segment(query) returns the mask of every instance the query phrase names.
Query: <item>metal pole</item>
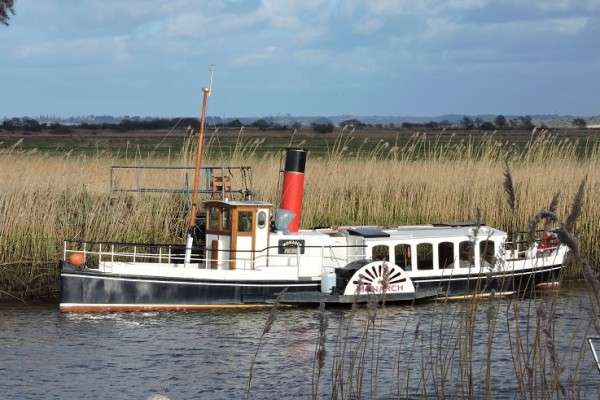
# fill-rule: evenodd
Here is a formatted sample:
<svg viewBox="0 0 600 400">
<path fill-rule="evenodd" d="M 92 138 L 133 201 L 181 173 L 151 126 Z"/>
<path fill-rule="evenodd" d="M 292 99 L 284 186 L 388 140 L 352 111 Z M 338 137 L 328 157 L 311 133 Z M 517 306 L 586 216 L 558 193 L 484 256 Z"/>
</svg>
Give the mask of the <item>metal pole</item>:
<svg viewBox="0 0 600 400">
<path fill-rule="evenodd" d="M 199 178 L 201 167 L 202 156 L 202 152 L 203 144 L 206 107 L 207 99 L 210 92 L 210 88 L 203 88 L 203 100 L 201 117 L 200 128 L 198 138 L 198 142 L 193 186 L 192 199 L 191 211 L 189 228 L 193 229 L 195 225 L 196 221 L 196 214 L 198 198 L 199 182 Z"/>
<path fill-rule="evenodd" d="M 198 199 L 199 181 L 202 157 L 202 151 L 205 127 L 206 113 L 206 105 L 211 92 L 214 66 L 212 64 L 209 69 L 210 73 L 210 86 L 202 89 L 203 93 L 203 98 L 199 131 L 195 170 L 192 197 L 192 202 L 190 214 L 190 221 L 187 235 L 185 256 L 184 259 L 184 266 L 187 267 L 191 260 L 191 253 L 193 241 L 193 233 L 196 223 L 196 216 Z"/>
</svg>

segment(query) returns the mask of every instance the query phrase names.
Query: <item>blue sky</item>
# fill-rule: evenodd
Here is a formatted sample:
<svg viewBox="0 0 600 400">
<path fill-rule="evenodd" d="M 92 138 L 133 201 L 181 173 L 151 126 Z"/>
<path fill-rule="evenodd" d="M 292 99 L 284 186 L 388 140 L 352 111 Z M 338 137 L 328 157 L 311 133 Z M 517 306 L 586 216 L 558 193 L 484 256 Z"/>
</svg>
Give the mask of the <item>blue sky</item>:
<svg viewBox="0 0 600 400">
<path fill-rule="evenodd" d="M 203 0 L 17 0 L 9 28 L 0 26 L 1 77 L 0 116 L 60 116 L 93 115 L 177 117 L 199 115 L 203 88 L 208 84 L 210 63 L 215 65 L 213 90 L 207 114 L 224 117 L 309 116 L 357 115 L 404 116 L 474 115 L 483 114 L 525 115 L 548 114 L 591 116 L 600 113 L 600 0 Z"/>
</svg>

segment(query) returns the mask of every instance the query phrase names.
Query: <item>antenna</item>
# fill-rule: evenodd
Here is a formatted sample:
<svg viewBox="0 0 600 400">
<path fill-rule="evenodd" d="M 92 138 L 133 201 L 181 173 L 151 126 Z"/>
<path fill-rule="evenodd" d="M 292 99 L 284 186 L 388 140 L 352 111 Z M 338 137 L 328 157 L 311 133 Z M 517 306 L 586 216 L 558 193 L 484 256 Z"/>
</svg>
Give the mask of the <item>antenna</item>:
<svg viewBox="0 0 600 400">
<path fill-rule="evenodd" d="M 210 96 L 212 89 L 213 78 L 214 68 L 214 64 L 210 64 L 209 70 L 210 74 L 210 80 L 209 87 L 207 88 L 203 88 L 203 92 L 206 92 L 208 96 Z"/>
</svg>

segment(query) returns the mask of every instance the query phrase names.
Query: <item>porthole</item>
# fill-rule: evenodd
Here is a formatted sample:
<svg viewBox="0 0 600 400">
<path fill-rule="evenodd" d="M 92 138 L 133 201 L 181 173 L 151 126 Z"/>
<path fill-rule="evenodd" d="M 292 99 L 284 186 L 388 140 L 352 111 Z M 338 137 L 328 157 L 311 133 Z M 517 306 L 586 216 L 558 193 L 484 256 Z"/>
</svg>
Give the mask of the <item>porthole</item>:
<svg viewBox="0 0 600 400">
<path fill-rule="evenodd" d="M 267 216 L 266 212 L 262 211 L 260 211 L 259 213 L 258 211 L 257 220 L 258 228 L 261 229 L 265 228 L 265 227 L 267 223 Z"/>
</svg>

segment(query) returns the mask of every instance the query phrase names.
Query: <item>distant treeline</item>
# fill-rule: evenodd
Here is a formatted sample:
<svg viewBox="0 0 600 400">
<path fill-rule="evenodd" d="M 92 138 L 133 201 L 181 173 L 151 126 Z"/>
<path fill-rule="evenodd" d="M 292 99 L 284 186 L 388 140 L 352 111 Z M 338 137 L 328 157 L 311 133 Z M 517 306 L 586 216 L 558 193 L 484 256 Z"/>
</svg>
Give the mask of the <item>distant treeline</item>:
<svg viewBox="0 0 600 400">
<path fill-rule="evenodd" d="M 381 124 L 366 124 L 357 119 L 349 119 L 335 124 L 327 118 L 317 118 L 308 126 L 297 121 L 284 124 L 271 119 L 259 119 L 249 123 L 243 123 L 238 119 L 225 121 L 220 119 L 212 119 L 209 125 L 213 127 L 233 128 L 252 127 L 262 131 L 311 129 L 316 132 L 325 134 L 334 131 L 335 127 L 354 129 L 365 129 L 369 128 L 384 129 L 427 130 L 457 129 L 464 130 L 530 130 L 535 127 L 542 128 L 547 128 L 543 123 L 535 125 L 530 116 L 524 116 L 508 119 L 502 115 L 499 115 L 492 120 L 486 120 L 464 116 L 459 122 L 452 122 L 448 120 L 423 122 L 409 122 Z M 87 122 L 62 124 L 58 122 L 46 123 L 41 123 L 30 117 L 5 119 L 0 125 L 0 130 L 12 131 L 37 132 L 44 130 L 59 134 L 70 133 L 77 129 L 94 131 L 95 130 L 112 130 L 118 132 L 127 132 L 139 130 L 159 130 L 191 127 L 197 130 L 199 123 L 198 118 L 190 118 L 123 119 L 117 123 L 93 123 Z M 572 126 L 578 128 L 585 128 L 587 124 L 584 118 L 576 118 L 571 121 Z"/>
</svg>

